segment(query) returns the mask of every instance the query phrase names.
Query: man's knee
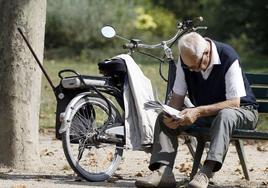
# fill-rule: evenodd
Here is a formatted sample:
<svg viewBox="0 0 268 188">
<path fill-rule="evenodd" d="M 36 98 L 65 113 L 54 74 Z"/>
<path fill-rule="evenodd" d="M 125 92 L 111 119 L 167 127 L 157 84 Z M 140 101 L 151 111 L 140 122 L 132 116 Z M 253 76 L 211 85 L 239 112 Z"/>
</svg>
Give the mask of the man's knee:
<svg viewBox="0 0 268 188">
<path fill-rule="evenodd" d="M 227 108 L 225 109 L 223 109 L 219 111 L 216 117 L 216 119 L 218 119 L 222 121 L 226 121 L 231 122 L 235 121 L 237 119 L 237 115 L 236 114 L 235 109 Z"/>
<path fill-rule="evenodd" d="M 225 130 L 229 130 L 229 132 L 232 132 L 233 128 L 236 126 L 237 122 L 237 116 L 235 110 L 236 109 L 232 109 L 228 108 L 229 109 L 224 109 L 220 110 L 212 123 L 212 125 L 211 130 L 215 130 L 215 129 L 219 131 L 225 129 Z"/>
</svg>

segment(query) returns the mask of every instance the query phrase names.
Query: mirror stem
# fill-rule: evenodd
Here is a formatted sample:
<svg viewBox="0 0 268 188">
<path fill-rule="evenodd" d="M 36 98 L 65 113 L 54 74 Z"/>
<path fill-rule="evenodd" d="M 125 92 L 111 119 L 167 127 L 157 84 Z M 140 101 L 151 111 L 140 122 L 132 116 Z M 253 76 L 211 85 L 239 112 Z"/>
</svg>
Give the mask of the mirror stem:
<svg viewBox="0 0 268 188">
<path fill-rule="evenodd" d="M 114 36 L 117 37 L 121 39 L 126 40 L 128 42 L 130 42 L 130 40 L 121 36 L 117 35 Z"/>
</svg>

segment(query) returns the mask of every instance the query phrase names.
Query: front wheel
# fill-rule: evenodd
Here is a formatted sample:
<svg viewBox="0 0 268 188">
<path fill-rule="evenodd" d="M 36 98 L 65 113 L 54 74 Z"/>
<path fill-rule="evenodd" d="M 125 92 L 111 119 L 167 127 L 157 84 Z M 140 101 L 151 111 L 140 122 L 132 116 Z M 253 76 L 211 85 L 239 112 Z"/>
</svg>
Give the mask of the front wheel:
<svg viewBox="0 0 268 188">
<path fill-rule="evenodd" d="M 95 95 L 87 95 L 79 100 L 74 106 L 65 110 L 71 110 L 70 125 L 63 134 L 62 141 L 64 153 L 68 162 L 74 171 L 80 176 L 89 181 L 103 181 L 109 178 L 115 171 L 117 169 L 122 157 L 123 153 L 124 137 L 115 135 L 101 135 L 103 139 L 100 139 L 100 131 L 103 126 L 108 124 L 107 128 L 111 128 L 117 126 L 123 126 L 122 120 L 119 111 L 111 104 L 111 117 L 108 119 L 108 106 L 105 100 Z"/>
</svg>

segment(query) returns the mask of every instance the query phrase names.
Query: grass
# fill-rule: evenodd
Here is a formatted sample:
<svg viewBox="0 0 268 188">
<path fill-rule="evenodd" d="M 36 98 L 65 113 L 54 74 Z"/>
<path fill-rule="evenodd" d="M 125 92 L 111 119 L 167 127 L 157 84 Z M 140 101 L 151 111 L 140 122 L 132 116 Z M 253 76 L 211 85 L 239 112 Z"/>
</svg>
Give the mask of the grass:
<svg viewBox="0 0 268 188">
<path fill-rule="evenodd" d="M 75 70 L 81 74 L 94 75 L 99 75 L 98 71 L 98 67 L 96 63 L 82 62 L 78 60 L 72 59 L 62 59 L 58 60 L 44 60 L 44 66 L 50 76 L 52 81 L 55 85 L 59 84 L 60 79 L 57 75 L 59 70 L 66 69 L 71 69 Z M 52 90 L 44 76 L 43 75 L 42 82 L 42 95 L 41 99 L 40 120 L 40 128 L 54 128 L 55 126 L 56 99 Z M 142 63 L 144 64 L 139 64 L 144 73 L 151 81 L 155 92 L 158 96 L 160 100 L 164 100 L 165 93 L 166 89 L 166 84 L 161 78 L 159 74 L 159 64 L 155 63 L 150 64 L 148 63 Z M 268 73 L 268 58 L 262 57 L 250 57 L 246 58 L 242 58 L 243 66 L 247 72 L 257 72 Z M 258 129 L 263 130 L 268 130 L 268 116 L 261 116 L 258 127 Z M 163 68 L 164 72 L 164 75 L 167 75 L 167 68 L 166 64 Z"/>
</svg>

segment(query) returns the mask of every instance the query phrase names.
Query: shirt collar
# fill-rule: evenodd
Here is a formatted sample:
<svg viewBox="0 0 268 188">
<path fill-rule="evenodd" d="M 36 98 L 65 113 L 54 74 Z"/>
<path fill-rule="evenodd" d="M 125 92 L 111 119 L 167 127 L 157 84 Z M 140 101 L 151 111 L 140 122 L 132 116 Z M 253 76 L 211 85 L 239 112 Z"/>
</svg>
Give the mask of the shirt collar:
<svg viewBox="0 0 268 188">
<path fill-rule="evenodd" d="M 218 65 L 221 64 L 221 63 L 217 49 L 215 44 L 211 39 L 207 38 L 204 38 L 209 41 L 210 41 L 212 46 L 211 51 L 212 49 L 211 56 L 211 62 L 207 69 L 204 71 L 200 71 L 204 73 L 212 69 L 214 65 Z"/>
</svg>

